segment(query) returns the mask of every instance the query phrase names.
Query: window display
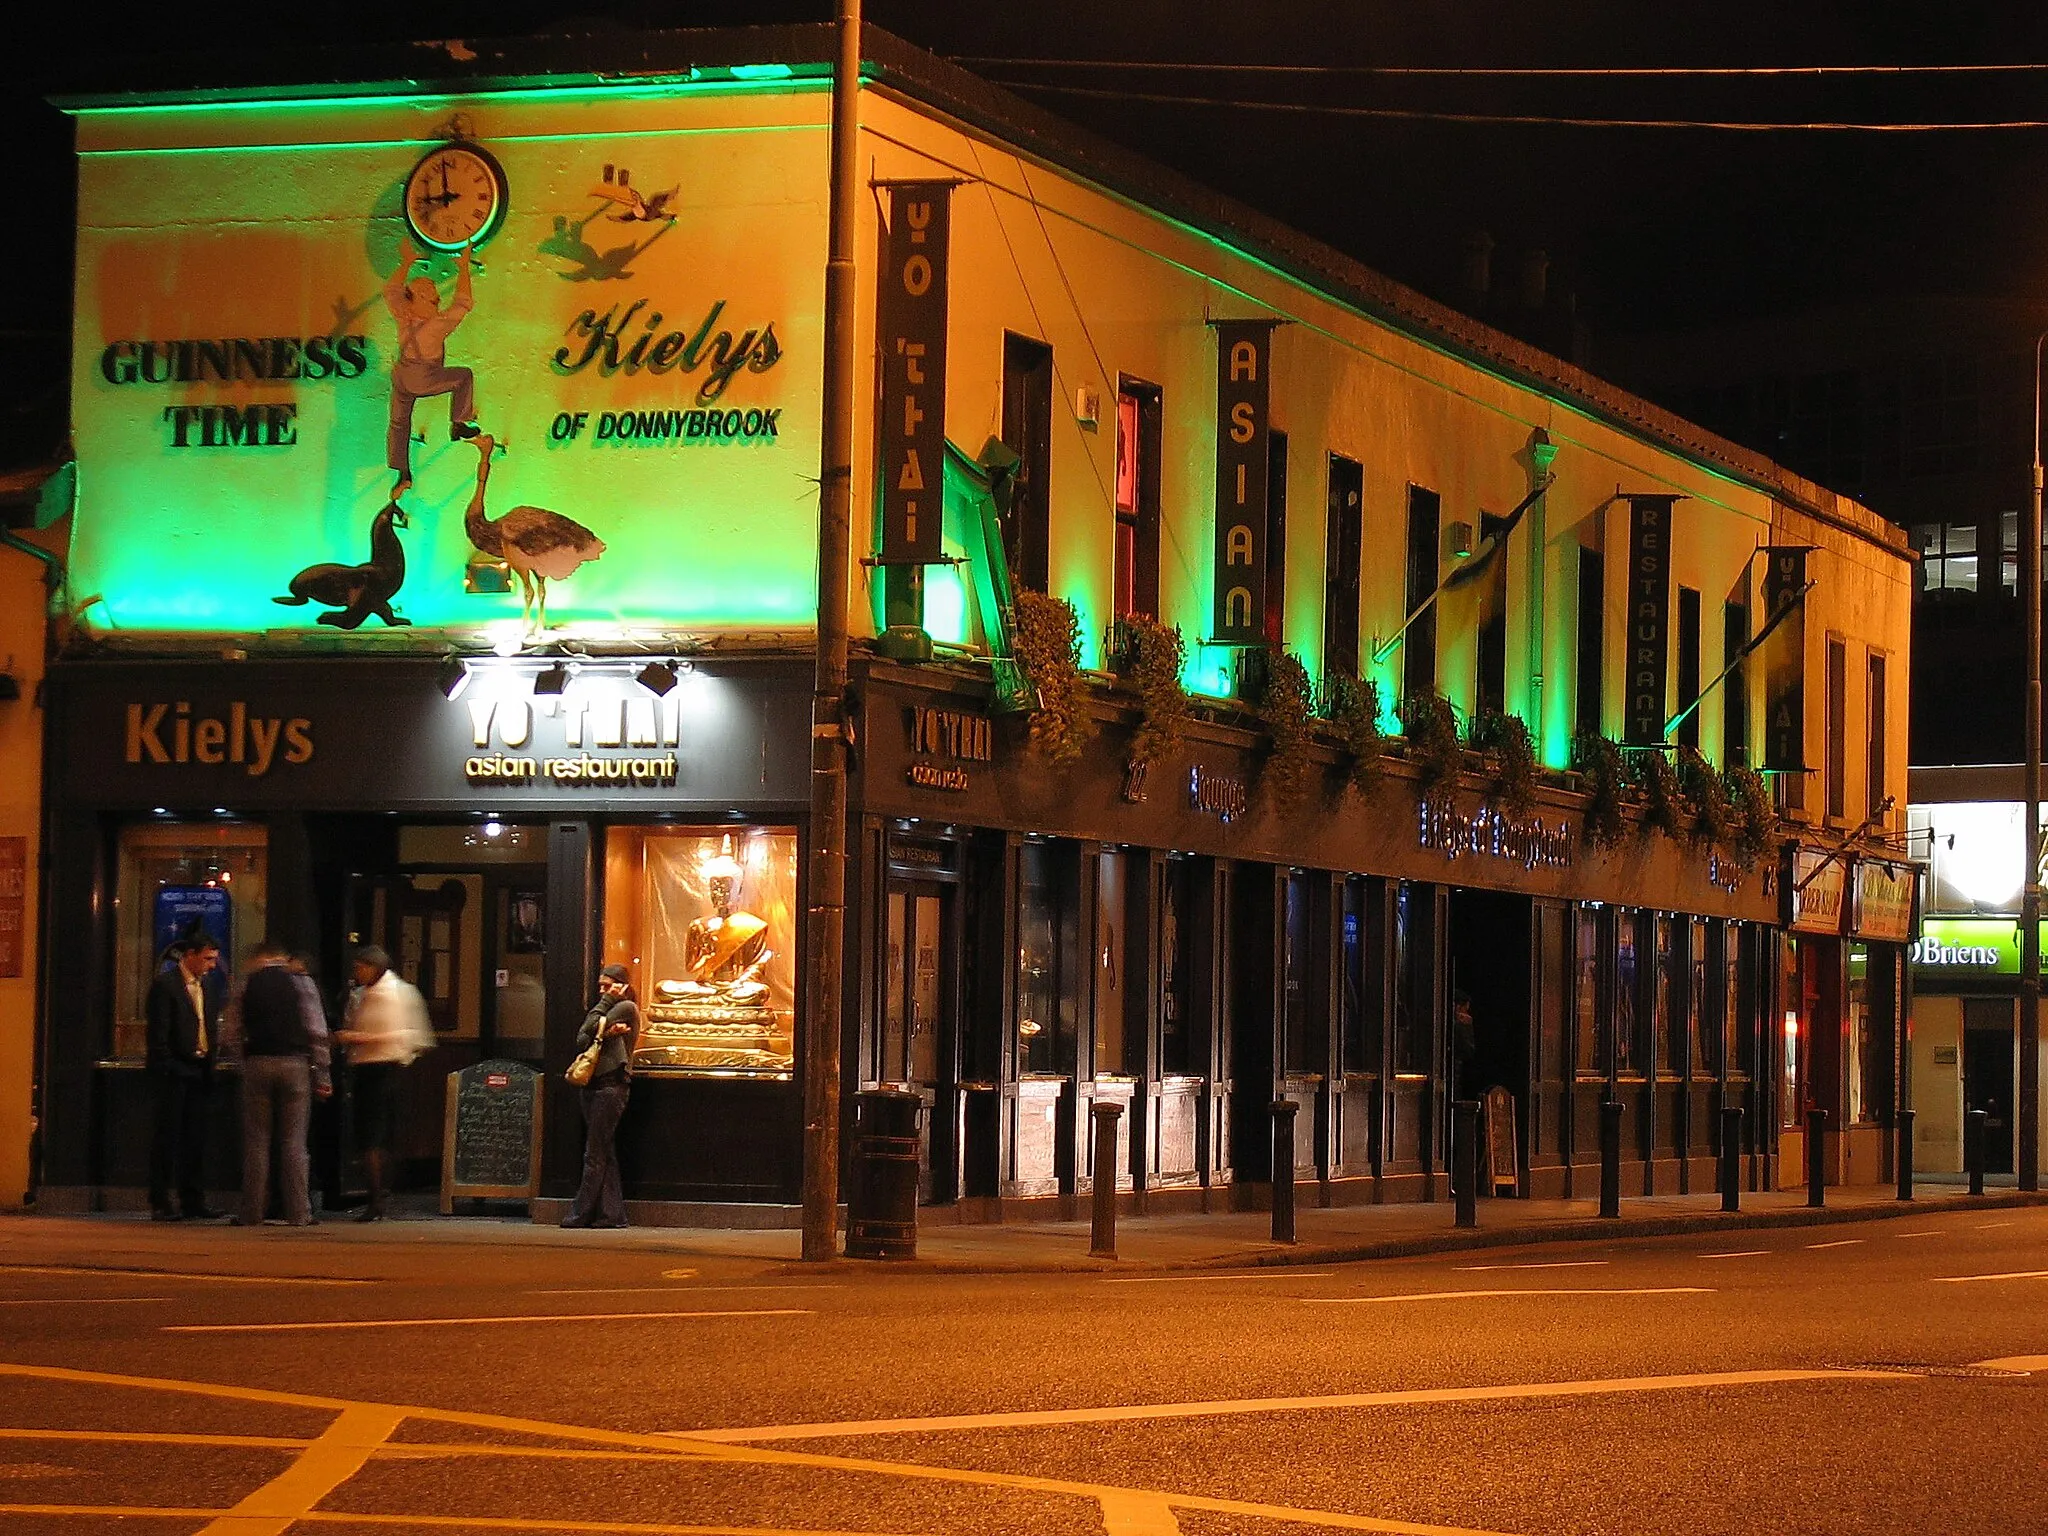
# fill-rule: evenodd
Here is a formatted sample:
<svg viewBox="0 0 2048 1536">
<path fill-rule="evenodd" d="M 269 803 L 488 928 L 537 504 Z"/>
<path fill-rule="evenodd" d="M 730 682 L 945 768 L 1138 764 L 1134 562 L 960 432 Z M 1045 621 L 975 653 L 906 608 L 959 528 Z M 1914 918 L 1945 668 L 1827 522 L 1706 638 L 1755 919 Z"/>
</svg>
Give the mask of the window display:
<svg viewBox="0 0 2048 1536">
<path fill-rule="evenodd" d="M 635 1070 L 666 1069 L 708 1075 L 790 1077 L 794 1062 L 797 847 L 793 828 L 722 829 L 614 827 L 607 833 L 604 959 L 628 965 L 641 1003 L 642 1024 L 633 1059 Z"/>
<path fill-rule="evenodd" d="M 267 836 L 264 827 L 232 822 L 164 822 L 128 826 L 120 833 L 116 893 L 115 1009 L 111 1053 L 116 1058 L 142 1058 L 147 1038 L 142 1006 L 150 985 L 173 944 L 201 932 L 220 948 L 222 971 L 233 974 L 244 951 L 267 937 Z"/>
</svg>

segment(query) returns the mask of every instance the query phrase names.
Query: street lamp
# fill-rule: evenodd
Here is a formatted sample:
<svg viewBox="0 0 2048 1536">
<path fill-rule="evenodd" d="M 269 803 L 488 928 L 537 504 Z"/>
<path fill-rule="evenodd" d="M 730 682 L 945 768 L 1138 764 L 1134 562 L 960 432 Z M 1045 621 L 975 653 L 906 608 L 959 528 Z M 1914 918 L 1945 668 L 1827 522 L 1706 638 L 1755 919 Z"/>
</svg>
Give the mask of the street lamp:
<svg viewBox="0 0 2048 1536">
<path fill-rule="evenodd" d="M 2043 348 L 2048 342 L 2048 331 L 2036 337 L 2034 358 L 2031 492 L 2018 555 L 2018 575 L 2022 591 L 2026 656 L 2024 726 L 2025 863 L 2021 918 L 2020 1068 L 2018 1090 L 2019 1145 L 2018 1187 L 2025 1192 L 2039 1188 L 2039 1036 L 2041 985 L 2040 925 L 2042 908 L 2040 817 L 2042 762 L 2042 603 L 2043 473 L 2041 434 Z"/>
</svg>

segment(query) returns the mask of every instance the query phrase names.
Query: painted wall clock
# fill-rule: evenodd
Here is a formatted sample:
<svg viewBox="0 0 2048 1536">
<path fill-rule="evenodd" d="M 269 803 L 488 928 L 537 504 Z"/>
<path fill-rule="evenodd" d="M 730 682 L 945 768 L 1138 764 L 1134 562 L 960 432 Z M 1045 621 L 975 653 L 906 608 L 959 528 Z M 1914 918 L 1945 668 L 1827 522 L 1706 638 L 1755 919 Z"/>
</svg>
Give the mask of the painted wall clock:
<svg viewBox="0 0 2048 1536">
<path fill-rule="evenodd" d="M 421 158 L 409 174 L 404 185 L 404 214 L 408 227 L 422 246 L 448 251 L 484 244 L 502 225 L 507 209 L 509 190 L 505 172 L 494 156 L 477 144 L 459 140 L 437 146 Z"/>
</svg>

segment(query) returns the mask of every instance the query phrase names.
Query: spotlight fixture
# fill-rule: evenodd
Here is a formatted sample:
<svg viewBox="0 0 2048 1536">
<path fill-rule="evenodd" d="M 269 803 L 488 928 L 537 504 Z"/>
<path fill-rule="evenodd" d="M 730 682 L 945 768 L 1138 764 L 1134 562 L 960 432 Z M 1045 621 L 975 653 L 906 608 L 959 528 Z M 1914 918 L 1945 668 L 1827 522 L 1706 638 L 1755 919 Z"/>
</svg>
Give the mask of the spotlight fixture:
<svg viewBox="0 0 2048 1536">
<path fill-rule="evenodd" d="M 636 675 L 636 681 L 657 696 L 665 696 L 674 689 L 677 683 L 677 672 L 675 667 L 667 662 L 655 661 L 644 666 Z"/>
<path fill-rule="evenodd" d="M 565 692 L 569 678 L 568 668 L 558 661 L 550 663 L 535 676 L 532 690 L 535 697 L 558 697 Z"/>
<path fill-rule="evenodd" d="M 448 655 L 440 664 L 437 670 L 437 683 L 446 698 L 452 702 L 461 696 L 470 682 L 470 671 L 465 659 L 456 655 Z"/>
</svg>

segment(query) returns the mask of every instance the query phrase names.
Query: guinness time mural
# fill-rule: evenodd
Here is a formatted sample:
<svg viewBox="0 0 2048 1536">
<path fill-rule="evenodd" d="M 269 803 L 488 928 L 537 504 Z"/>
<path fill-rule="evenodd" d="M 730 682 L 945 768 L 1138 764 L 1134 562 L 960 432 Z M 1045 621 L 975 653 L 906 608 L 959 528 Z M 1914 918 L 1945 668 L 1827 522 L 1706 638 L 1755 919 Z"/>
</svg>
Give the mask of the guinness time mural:
<svg viewBox="0 0 2048 1536">
<path fill-rule="evenodd" d="M 88 629 L 116 634 L 426 627 L 484 632 L 501 641 L 646 628 L 797 629 L 812 622 L 825 133 L 814 93 L 679 87 L 633 93 L 556 91 L 471 112 L 446 99 L 82 114 L 75 408 L 81 487 L 73 566 Z"/>
</svg>

